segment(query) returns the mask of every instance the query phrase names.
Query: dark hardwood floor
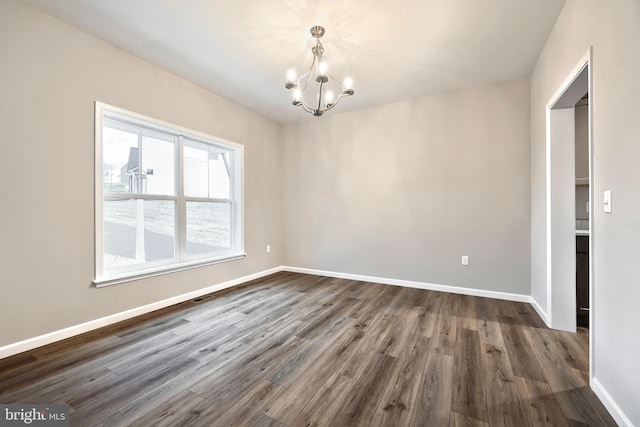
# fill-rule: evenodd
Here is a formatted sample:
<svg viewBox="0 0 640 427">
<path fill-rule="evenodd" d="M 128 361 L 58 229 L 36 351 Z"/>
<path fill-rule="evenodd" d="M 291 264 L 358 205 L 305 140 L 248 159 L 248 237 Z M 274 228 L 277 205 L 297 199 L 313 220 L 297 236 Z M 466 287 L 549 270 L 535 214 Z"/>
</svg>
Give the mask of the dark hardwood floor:
<svg viewBox="0 0 640 427">
<path fill-rule="evenodd" d="M 548 330 L 528 304 L 290 273 L 281 273 L 235 288 L 181 304 L 0 361 L 0 403 L 67 403 L 71 407 L 71 426 L 123 425 L 148 426 L 220 426 L 239 425 L 262 426 L 585 426 L 607 426 L 616 424 L 588 386 L 588 337 L 585 331 L 575 334 Z"/>
</svg>

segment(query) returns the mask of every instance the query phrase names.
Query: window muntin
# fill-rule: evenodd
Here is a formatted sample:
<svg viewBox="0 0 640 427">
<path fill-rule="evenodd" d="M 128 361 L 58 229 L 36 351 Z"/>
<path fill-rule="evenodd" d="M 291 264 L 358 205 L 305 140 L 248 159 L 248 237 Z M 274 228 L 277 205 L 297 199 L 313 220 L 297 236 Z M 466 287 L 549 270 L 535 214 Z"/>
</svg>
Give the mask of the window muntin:
<svg viewBox="0 0 640 427">
<path fill-rule="evenodd" d="M 165 123 L 101 103 L 96 104 L 96 284 L 111 283 L 205 263 L 218 262 L 243 256 L 242 209 L 242 146 Z"/>
</svg>

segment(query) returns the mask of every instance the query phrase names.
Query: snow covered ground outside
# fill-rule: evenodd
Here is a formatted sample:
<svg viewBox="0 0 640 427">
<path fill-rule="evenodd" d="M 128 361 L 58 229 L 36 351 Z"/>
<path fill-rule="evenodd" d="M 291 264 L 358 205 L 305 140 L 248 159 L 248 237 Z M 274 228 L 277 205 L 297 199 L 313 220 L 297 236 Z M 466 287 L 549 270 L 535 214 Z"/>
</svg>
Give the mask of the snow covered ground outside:
<svg viewBox="0 0 640 427">
<path fill-rule="evenodd" d="M 133 255 L 135 251 L 135 238 L 138 221 L 137 214 L 138 208 L 136 200 L 113 200 L 104 202 L 103 219 L 105 224 L 104 247 L 104 268 L 109 269 L 138 263 Z M 187 202 L 187 250 L 192 250 L 198 253 L 209 250 L 214 251 L 218 248 L 228 248 L 230 244 L 230 205 L 226 203 L 196 202 Z M 175 205 L 174 201 L 158 200 L 145 200 L 143 204 L 144 216 L 145 246 L 146 251 L 153 250 L 149 245 L 168 246 L 173 246 L 175 222 Z M 124 240 L 133 242 L 133 248 L 125 248 L 119 253 L 108 249 L 114 247 L 120 249 Z M 107 233 L 106 229 L 118 226 L 119 233 Z M 166 252 L 166 248 L 157 248 L 158 251 Z M 112 240 L 118 238 L 118 243 Z"/>
</svg>

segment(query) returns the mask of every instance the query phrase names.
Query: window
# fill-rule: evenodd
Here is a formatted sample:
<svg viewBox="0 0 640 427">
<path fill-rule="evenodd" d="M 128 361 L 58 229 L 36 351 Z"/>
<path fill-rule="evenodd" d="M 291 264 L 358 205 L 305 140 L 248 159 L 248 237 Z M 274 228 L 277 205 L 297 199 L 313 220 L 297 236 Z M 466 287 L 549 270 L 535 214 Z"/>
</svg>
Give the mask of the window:
<svg viewBox="0 0 640 427">
<path fill-rule="evenodd" d="M 243 257 L 242 190 L 243 149 L 240 145 L 165 123 L 101 103 L 96 103 L 96 285 L 101 286 L 186 268 Z"/>
</svg>

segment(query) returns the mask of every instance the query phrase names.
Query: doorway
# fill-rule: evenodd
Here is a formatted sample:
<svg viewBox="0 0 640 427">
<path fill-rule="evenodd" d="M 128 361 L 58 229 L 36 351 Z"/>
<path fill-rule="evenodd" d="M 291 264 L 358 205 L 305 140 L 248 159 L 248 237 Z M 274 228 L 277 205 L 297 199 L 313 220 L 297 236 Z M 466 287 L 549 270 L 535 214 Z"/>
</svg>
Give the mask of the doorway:
<svg viewBox="0 0 640 427">
<path fill-rule="evenodd" d="M 575 116 L 575 206 L 576 240 L 576 309 L 577 327 L 589 328 L 589 259 L 590 255 L 589 234 L 590 208 L 589 203 L 590 182 L 588 162 L 589 116 L 589 97 L 587 92 L 576 104 L 574 108 Z"/>
<path fill-rule="evenodd" d="M 592 130 L 593 100 L 591 69 L 592 49 L 589 49 L 548 103 L 546 111 L 546 211 L 547 233 L 546 237 L 547 271 L 547 325 L 554 329 L 576 332 L 577 326 L 576 264 L 577 260 L 576 235 L 577 225 L 576 204 L 576 106 L 587 94 L 589 99 L 587 110 L 588 125 L 587 130 L 587 162 L 588 176 L 579 178 L 588 184 L 588 203 L 589 219 L 583 233 L 588 234 L 591 248 L 594 240 L 593 207 L 593 134 Z M 593 298 L 593 256 L 588 256 L 588 286 L 589 302 L 588 311 L 590 360 L 594 348 L 593 337 L 594 303 Z"/>
</svg>

